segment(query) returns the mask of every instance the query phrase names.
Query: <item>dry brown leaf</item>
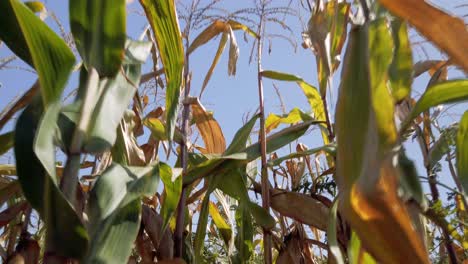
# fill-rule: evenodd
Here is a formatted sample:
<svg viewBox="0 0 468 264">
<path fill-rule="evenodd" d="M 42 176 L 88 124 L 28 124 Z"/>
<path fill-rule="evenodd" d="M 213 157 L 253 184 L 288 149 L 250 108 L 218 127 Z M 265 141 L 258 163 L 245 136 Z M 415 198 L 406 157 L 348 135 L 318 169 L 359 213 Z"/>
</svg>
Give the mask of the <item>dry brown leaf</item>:
<svg viewBox="0 0 468 264">
<path fill-rule="evenodd" d="M 380 170 L 380 176 L 377 176 L 377 181 L 371 180 L 367 177 L 361 177 L 343 197 L 340 203 L 340 208 L 360 238 L 364 246 L 375 259 L 383 263 L 405 263 L 410 260 L 414 263 L 429 263 L 428 255 L 425 249 L 422 241 L 412 225 L 410 217 L 403 203 L 397 195 L 397 169 L 392 166 L 391 160 L 386 160 Z"/>
<path fill-rule="evenodd" d="M 166 260 L 156 262 L 159 264 L 186 264 L 186 263 L 183 259 L 179 258 L 174 258 L 176 259 Z"/>
<path fill-rule="evenodd" d="M 10 105 L 5 109 L 0 112 L 0 131 L 4 126 L 11 118 L 14 114 L 20 110 L 28 105 L 36 94 L 39 89 L 40 85 L 39 86 L 39 81 L 37 80 L 30 89 L 26 92 L 17 100 L 12 104 Z"/>
<path fill-rule="evenodd" d="M 423 0 L 379 0 L 382 5 L 394 14 L 406 20 L 411 24 L 423 35 L 448 54 L 452 58 L 454 62 L 462 67 L 467 74 L 468 72 L 468 32 L 462 19 L 452 16 L 442 11 Z"/>
<path fill-rule="evenodd" d="M 16 251 L 10 258 L 7 263 L 10 264 L 35 264 L 39 263 L 40 249 L 40 247 L 37 241 L 29 238 L 22 238 L 16 247 Z"/>
<path fill-rule="evenodd" d="M 277 258 L 276 263 L 279 264 L 301 264 L 303 260 L 301 249 L 302 249 L 301 241 L 299 237 L 293 233 L 288 238 L 288 239 L 285 243 L 285 247 L 281 249 Z"/>
<path fill-rule="evenodd" d="M 162 236 L 160 235 L 163 222 L 162 217 L 149 207 L 143 204 L 142 216 L 142 220 L 145 230 L 153 244 L 156 251 L 157 258 L 161 260 L 172 259 L 173 255 L 174 244 L 170 230 L 167 228 Z M 161 240 L 159 241 L 160 236 Z"/>
<path fill-rule="evenodd" d="M 203 154 L 220 154 L 224 152 L 226 148 L 225 138 L 221 129 L 217 121 L 214 119 L 212 114 L 207 112 L 206 110 L 197 98 L 193 98 L 190 103 L 191 103 L 192 112 L 193 118 L 205 144 L 206 152 Z"/>
<path fill-rule="evenodd" d="M 271 207 L 284 216 L 290 217 L 300 222 L 314 227 L 323 231 L 327 229 L 329 210 L 324 204 L 313 198 L 304 194 L 279 190 L 280 189 L 271 189 Z"/>
<path fill-rule="evenodd" d="M 206 43 L 216 36 L 222 32 L 225 32 L 227 26 L 226 22 L 220 20 L 216 20 L 201 33 L 197 36 L 190 46 L 187 51 L 188 54 L 192 53 L 194 50 Z"/>
</svg>

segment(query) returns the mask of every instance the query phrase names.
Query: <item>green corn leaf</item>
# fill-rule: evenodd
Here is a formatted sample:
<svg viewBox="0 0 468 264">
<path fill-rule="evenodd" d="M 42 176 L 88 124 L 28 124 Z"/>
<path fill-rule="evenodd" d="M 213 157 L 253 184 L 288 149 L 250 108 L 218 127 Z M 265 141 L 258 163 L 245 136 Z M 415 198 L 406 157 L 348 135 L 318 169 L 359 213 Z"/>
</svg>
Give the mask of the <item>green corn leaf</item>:
<svg viewBox="0 0 468 264">
<path fill-rule="evenodd" d="M 39 78 L 41 93 L 45 108 L 59 99 L 73 66 L 75 59 L 73 54 L 64 41 L 57 35 L 23 3 L 17 0 L 9 0 L 0 2 L 0 9 L 4 15 L 0 16 L 0 39 L 5 42 L 12 51 L 37 71 Z"/>
<path fill-rule="evenodd" d="M 182 190 L 182 176 L 180 175 L 174 179 L 175 173 L 170 166 L 164 163 L 160 163 L 160 175 L 161 179 L 164 184 L 164 188 L 166 196 L 162 205 L 161 211 L 161 215 L 163 219 L 162 231 L 161 234 L 163 234 L 168 225 L 170 220 L 174 213 L 177 208 Z"/>
<path fill-rule="evenodd" d="M 345 262 L 345 258 L 337 239 L 337 223 L 338 219 L 337 217 L 338 205 L 339 199 L 335 199 L 329 213 L 329 221 L 327 229 L 327 234 L 329 249 L 331 254 L 335 260 L 337 264 L 344 264 Z"/>
<path fill-rule="evenodd" d="M 429 87 L 426 91 L 417 102 L 412 111 L 405 121 L 401 125 L 400 133 L 406 131 L 410 125 L 413 119 L 417 117 L 421 113 L 427 110 L 432 107 L 442 104 L 453 103 L 464 101 L 468 99 L 468 80 L 452 80 L 450 81 L 440 82 Z"/>
<path fill-rule="evenodd" d="M 147 17 L 153 30 L 160 53 L 162 63 L 164 67 L 167 82 L 166 99 L 166 113 L 167 136 L 170 142 L 172 141 L 175 129 L 177 116 L 179 99 L 182 83 L 182 76 L 184 65 L 184 52 L 175 4 L 175 0 L 139 0 L 144 9 Z"/>
<path fill-rule="evenodd" d="M 463 115 L 459 124 L 459 129 L 457 135 L 457 146 L 456 151 L 457 163 L 457 167 L 458 177 L 459 177 L 465 193 L 468 193 L 468 111 Z"/>
<path fill-rule="evenodd" d="M 100 1 L 84 0 L 69 1 L 70 24 L 77 48 L 87 68 L 95 68 L 101 77 L 112 77 L 116 75 L 120 69 L 122 63 L 126 38 L 126 4 L 125 0 L 106 0 Z"/>
<path fill-rule="evenodd" d="M 149 196 L 154 194 L 157 188 L 159 180 L 159 173 L 158 166 L 136 167 L 125 167 L 118 164 L 114 163 L 99 176 L 90 194 L 89 211 L 88 209 L 91 244 L 86 259 L 86 263 L 118 263 L 129 257 L 140 226 L 141 214 L 141 197 L 145 195 Z"/>
<path fill-rule="evenodd" d="M 2 155 L 12 148 L 14 144 L 14 132 L 12 131 L 1 135 L 0 136 L 0 155 Z"/>
<path fill-rule="evenodd" d="M 392 94 L 396 102 L 398 102 L 409 96 L 411 92 L 413 63 L 412 56 L 412 52 L 409 37 L 407 23 L 399 18 L 395 18 L 391 24 L 394 48 L 395 48 L 392 63 L 389 70 L 389 74 L 391 85 Z"/>
<path fill-rule="evenodd" d="M 54 179 L 50 177 L 33 150 L 35 134 L 43 109 L 40 99 L 36 98 L 31 105 L 28 106 L 18 119 L 15 130 L 15 157 L 16 161 L 18 178 L 25 196 L 28 200 L 33 208 L 38 211 L 46 226 L 46 234 L 48 245 L 57 255 L 72 258 L 81 259 L 85 254 L 87 249 L 88 239 L 86 230 L 75 211 L 63 196 Z"/>
</svg>

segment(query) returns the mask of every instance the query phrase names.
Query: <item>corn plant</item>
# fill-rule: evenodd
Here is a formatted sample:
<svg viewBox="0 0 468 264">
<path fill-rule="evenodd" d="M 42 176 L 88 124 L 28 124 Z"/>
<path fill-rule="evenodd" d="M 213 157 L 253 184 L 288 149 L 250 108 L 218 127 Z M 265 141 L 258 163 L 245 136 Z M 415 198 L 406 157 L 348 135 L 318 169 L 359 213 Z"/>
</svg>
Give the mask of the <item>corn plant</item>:
<svg viewBox="0 0 468 264">
<path fill-rule="evenodd" d="M 464 102 L 468 97 L 468 32 L 464 21 L 422 0 L 292 1 L 278 5 L 275 1 L 253 0 L 236 10 L 225 8 L 222 0 L 201 1 L 139 0 L 137 4 L 148 25 L 138 39 L 129 39 L 127 29 L 128 9 L 124 0 L 69 0 L 69 34 L 54 14 L 39 1 L 0 0 L 0 39 L 13 55 L 0 59 L 0 70 L 5 70 L 18 58 L 38 77 L 32 86 L 0 112 L 0 156 L 14 152 L 14 163 L 0 164 L 0 255 L 4 263 L 405 263 L 465 263 L 468 259 L 468 111 L 450 125 L 444 123 L 442 105 Z M 221 126 L 202 98 L 228 43 L 228 76 L 236 76 L 240 51 L 238 39 L 241 34 L 251 43 L 250 62 L 255 61 L 256 78 L 251 88 L 258 97 L 258 110 L 247 117 L 230 142 L 226 142 Z M 304 49 L 315 56 L 317 85 L 291 72 L 279 71 L 264 62 L 266 41 L 275 38 L 286 40 L 295 47 L 294 38 L 300 38 Z M 267 113 L 265 95 L 269 82 L 295 84 L 302 92 L 310 108 L 295 107 L 279 114 Z M 430 46 L 443 52 L 447 57 L 414 62 L 417 45 L 412 42 L 411 32 L 424 36 Z M 210 45 L 219 38 L 208 72 L 201 72 L 191 58 L 202 46 Z M 416 78 L 427 72 L 430 78 L 421 95 L 417 95 Z M 418 142 L 423 159 L 412 158 L 406 148 L 413 141 Z M 45 23 L 47 14 L 59 25 L 60 36 Z M 291 26 L 290 21 L 308 19 L 301 33 Z M 303 143 L 308 137 L 318 137 L 321 144 L 310 148 Z M 193 87 L 193 78 L 203 79 L 201 87 Z M 282 34 L 269 32 L 274 25 L 281 28 Z M 425 169 L 423 177 L 417 170 L 418 162 Z M 143 74 L 144 65 L 151 65 L 151 71 Z M 447 172 L 452 183 L 440 178 Z M 64 92 L 72 88 L 72 101 Z M 447 196 L 441 195 L 441 188 L 450 190 Z M 338 87 L 332 86 L 335 78 L 339 79 Z M 448 78 L 456 72 L 461 78 Z"/>
</svg>

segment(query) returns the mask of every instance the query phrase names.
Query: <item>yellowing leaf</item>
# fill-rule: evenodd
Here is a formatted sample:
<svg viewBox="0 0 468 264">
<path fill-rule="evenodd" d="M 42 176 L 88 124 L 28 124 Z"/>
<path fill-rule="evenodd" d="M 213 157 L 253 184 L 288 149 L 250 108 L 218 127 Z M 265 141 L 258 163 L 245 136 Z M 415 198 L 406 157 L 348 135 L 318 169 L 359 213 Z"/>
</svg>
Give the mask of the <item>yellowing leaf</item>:
<svg viewBox="0 0 468 264">
<path fill-rule="evenodd" d="M 294 124 L 299 122 L 300 121 L 307 121 L 312 120 L 311 116 L 303 112 L 298 108 L 294 108 L 290 113 L 286 115 L 280 116 L 274 114 L 270 114 L 265 121 L 265 126 L 267 134 L 268 133 L 272 130 L 276 128 L 281 124 Z"/>
<path fill-rule="evenodd" d="M 190 54 L 199 47 L 205 44 L 219 34 L 226 31 L 227 27 L 227 26 L 225 22 L 220 20 L 216 20 L 211 24 L 196 37 L 192 42 L 187 51 L 188 54 Z"/>
<path fill-rule="evenodd" d="M 353 228 L 359 236 L 364 246 L 373 257 L 378 261 L 386 263 L 404 263 L 411 258 L 411 263 L 429 263 L 428 255 L 424 247 L 422 240 L 413 227 L 408 213 L 403 203 L 397 195 L 397 170 L 391 165 L 391 161 L 387 160 L 382 165 L 382 169 L 373 172 L 377 173 L 374 177 L 379 179 L 376 182 L 370 183 L 368 178 L 364 177 L 360 179 L 358 184 L 353 186 L 350 191 L 341 202 L 340 207 Z"/>
<path fill-rule="evenodd" d="M 166 99 L 166 122 L 167 128 L 166 132 L 169 141 L 172 141 L 175 130 L 179 100 L 183 77 L 182 76 L 184 65 L 185 57 L 175 4 L 175 0 L 140 0 L 154 33 L 160 54 L 167 82 Z"/>
<path fill-rule="evenodd" d="M 198 99 L 194 99 L 196 100 L 192 100 L 191 105 L 193 118 L 198 129 L 202 137 L 205 144 L 206 154 L 220 154 L 224 152 L 226 148 L 225 138 L 219 125 L 217 121 L 214 119 L 212 114 L 207 112 L 206 110 Z"/>
<path fill-rule="evenodd" d="M 421 33 L 427 38 L 444 51 L 459 65 L 468 73 L 468 32 L 463 20 L 450 15 L 435 7 L 426 1 L 422 0 L 379 0 L 380 3 L 392 13 L 407 21 L 411 24 Z"/>
<path fill-rule="evenodd" d="M 214 223 L 218 229 L 223 239 L 227 246 L 228 248 L 232 235 L 232 230 L 230 226 L 223 217 L 220 213 L 216 205 L 212 202 L 210 202 L 209 205 L 209 212 L 211 216 Z"/>
<path fill-rule="evenodd" d="M 234 31 L 237 30 L 242 30 L 248 34 L 255 38 L 258 38 L 258 36 L 255 32 L 245 25 L 239 22 L 232 20 L 228 20 L 227 23 Z"/>
<path fill-rule="evenodd" d="M 228 27 L 228 29 L 230 40 L 229 56 L 228 67 L 228 75 L 234 75 L 236 74 L 236 70 L 237 62 L 239 55 L 239 48 L 237 43 L 236 38 L 231 27 Z"/>
<path fill-rule="evenodd" d="M 200 94 L 200 97 L 206 87 L 214 71 L 214 69 L 216 66 L 224 50 L 227 42 L 228 36 L 229 36 L 228 33 L 223 33 L 223 34 L 219 43 L 219 45 L 212 63 L 204 79 Z"/>
<path fill-rule="evenodd" d="M 276 80 L 287 81 L 294 81 L 300 86 L 310 105 L 314 114 L 314 118 L 318 121 L 324 121 L 326 120 L 324 107 L 323 102 L 319 93 L 315 87 L 306 82 L 301 78 L 295 75 L 274 71 L 264 70 L 260 74 L 264 77 Z M 329 142 L 327 133 L 322 129 L 322 136 L 325 144 L 328 144 Z"/>
</svg>

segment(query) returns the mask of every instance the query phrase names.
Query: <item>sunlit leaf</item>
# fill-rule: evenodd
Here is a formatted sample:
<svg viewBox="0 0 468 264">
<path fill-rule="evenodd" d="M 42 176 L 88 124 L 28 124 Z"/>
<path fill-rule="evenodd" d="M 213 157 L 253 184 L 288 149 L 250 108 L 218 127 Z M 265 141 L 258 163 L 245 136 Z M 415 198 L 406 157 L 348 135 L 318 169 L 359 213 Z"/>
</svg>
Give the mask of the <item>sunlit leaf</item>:
<svg viewBox="0 0 468 264">
<path fill-rule="evenodd" d="M 468 80 L 450 80 L 452 81 L 441 82 L 429 87 L 426 91 L 417 102 L 412 111 L 405 121 L 401 124 L 401 131 L 405 131 L 411 123 L 413 119 L 417 117 L 418 115 L 432 107 L 442 104 L 453 103 L 468 100 Z"/>
<path fill-rule="evenodd" d="M 298 108 L 295 108 L 292 110 L 286 115 L 279 116 L 275 114 L 271 114 L 267 117 L 265 121 L 265 125 L 266 133 L 268 133 L 272 130 L 276 128 L 281 124 L 292 124 L 297 123 L 300 121 L 307 121 L 312 120 L 311 116 L 303 112 Z"/>
<path fill-rule="evenodd" d="M 457 168 L 458 176 L 462 184 L 464 191 L 468 193 L 468 111 L 463 114 L 463 115 L 461 120 L 459 124 L 459 129 L 457 135 L 457 147 L 456 151 L 457 163 Z"/>
<path fill-rule="evenodd" d="M 192 115 L 195 123 L 200 133 L 205 144 L 206 154 L 216 153 L 220 154 L 224 152 L 226 148 L 226 145 L 223 133 L 219 124 L 213 117 L 213 114 L 208 112 L 197 98 L 191 103 Z"/>
<path fill-rule="evenodd" d="M 355 232 L 352 232 L 348 250 L 349 259 L 349 263 L 352 264 L 375 264 L 376 262 L 369 253 L 368 254 L 362 246 L 359 238 Z"/>
<path fill-rule="evenodd" d="M 125 0 L 119 0 L 115 1 L 111 0 L 98 1 L 88 0 L 75 0 L 69 2 L 70 25 L 77 48 L 87 68 L 95 68 L 101 77 L 114 77 L 120 69 L 124 55 L 124 50 L 126 38 L 126 9 Z"/>
<path fill-rule="evenodd" d="M 3 10 L 4 15 L 0 16 L 0 39 L 5 42 L 12 51 L 37 71 L 39 78 L 41 93 L 45 108 L 51 103 L 59 100 L 62 92 L 73 66 L 75 59 L 73 54 L 64 41 L 57 35 L 27 7 L 21 2 L 17 0 L 9 0 L 0 2 L 0 9 Z"/>
<path fill-rule="evenodd" d="M 261 75 L 264 77 L 276 80 L 287 81 L 293 81 L 297 83 L 301 88 L 305 96 L 306 96 L 314 114 L 315 119 L 318 121 L 324 121 L 326 120 L 325 116 L 325 112 L 323 102 L 319 93 L 316 88 L 306 82 L 301 78 L 297 76 L 290 74 L 274 71 L 265 71 L 267 70 L 261 72 Z M 328 142 L 325 143 L 328 144 Z"/>
<path fill-rule="evenodd" d="M 235 31 L 236 30 L 242 30 L 246 33 L 250 35 L 255 38 L 259 38 L 258 37 L 257 33 L 256 33 L 251 29 L 245 25 L 237 21 L 232 20 L 228 20 L 226 23 Z"/>
<path fill-rule="evenodd" d="M 237 74 L 236 73 L 237 62 L 239 55 L 239 48 L 233 31 L 231 27 L 229 27 L 228 30 L 230 41 L 229 53 L 228 68 L 228 74 L 229 76 Z"/>
<path fill-rule="evenodd" d="M 177 208 L 182 190 L 182 176 L 174 175 L 175 173 L 170 166 L 164 163 L 159 163 L 159 171 L 161 179 L 164 184 L 164 188 L 166 195 L 163 203 L 161 209 L 161 216 L 163 219 L 162 227 L 161 228 L 162 232 L 160 234 L 162 235 L 169 223 L 170 218 L 174 215 L 174 213 Z"/>
<path fill-rule="evenodd" d="M 208 83 L 220 58 L 224 50 L 229 36 L 227 33 L 223 33 L 219 43 L 219 45 L 212 63 L 207 73 L 203 82 L 200 94 L 202 94 Z"/>
<path fill-rule="evenodd" d="M 468 73 L 468 33 L 464 21 L 449 14 L 435 7 L 426 1 L 422 0 L 379 0 L 380 3 L 392 13 L 407 21 L 411 24 L 423 35 L 444 51 L 459 65 Z M 434 26 L 434 21 L 437 21 L 437 26 Z"/>
<path fill-rule="evenodd" d="M 137 166 L 142 166 L 146 165 L 146 160 L 145 155 L 143 151 L 138 144 L 133 132 L 134 126 L 134 119 L 135 115 L 133 111 L 127 110 L 124 115 L 124 116 L 117 129 L 117 138 L 115 143 L 111 150 L 113 161 L 122 165 Z"/>
<path fill-rule="evenodd" d="M 225 22 L 220 20 L 216 20 L 201 32 L 191 43 L 187 51 L 188 54 L 190 54 L 199 47 L 205 44 L 219 34 L 225 32 L 228 26 Z"/>
<path fill-rule="evenodd" d="M 259 144 L 258 142 L 243 149 L 239 148 L 237 153 L 217 157 L 206 161 L 190 169 L 184 176 L 184 185 L 190 184 L 196 180 L 205 177 L 209 175 L 218 168 L 228 168 L 234 164 L 237 166 L 239 161 L 246 164 L 251 161 L 255 160 L 261 156 Z M 282 130 L 268 137 L 267 138 L 267 152 L 272 152 L 288 144 L 301 136 L 306 132 L 308 128 L 313 122 L 305 122 Z M 231 149 L 231 145 L 225 153 L 227 154 L 231 151 L 237 150 L 237 145 Z M 236 135 L 235 140 L 237 136 L 242 137 L 246 135 L 242 132 L 243 135 Z M 254 122 L 251 124 L 253 127 Z"/>
<path fill-rule="evenodd" d="M 368 25 L 354 27 L 350 33 L 350 37 L 346 53 L 336 113 L 337 148 L 337 182 L 343 193 L 340 203 L 340 210 L 344 215 L 361 240 L 363 246 L 376 260 L 391 263 L 400 263 L 410 258 L 414 263 L 429 263 L 428 256 L 423 244 L 413 227 L 409 216 L 403 203 L 398 196 L 397 189 L 398 172 L 387 153 L 392 146 L 387 144 L 379 144 L 379 137 L 386 136 L 377 130 L 379 123 L 379 116 L 374 113 L 372 82 L 369 77 L 369 54 L 368 39 L 376 37 L 368 34 Z"/>
<path fill-rule="evenodd" d="M 164 68 L 167 83 L 166 92 L 166 116 L 167 134 L 169 141 L 172 141 L 175 129 L 177 116 L 179 99 L 182 83 L 182 76 L 184 65 L 184 52 L 175 4 L 175 0 L 140 0 L 154 33 Z"/>
<path fill-rule="evenodd" d="M 232 232 L 233 234 L 231 227 L 220 213 L 216 205 L 212 202 L 210 202 L 209 205 L 209 214 L 210 214 L 212 218 L 214 223 L 218 229 L 220 233 L 220 234 L 224 241 L 227 247 L 229 247 L 230 239 L 231 241 Z"/>
<path fill-rule="evenodd" d="M 391 33 L 387 23 L 386 19 L 382 18 L 371 22 L 369 25 L 369 69 L 371 84 L 371 94 L 373 107 L 375 115 L 380 142 L 383 146 L 391 146 L 396 140 L 397 136 L 396 127 L 394 121 L 394 102 L 388 86 L 389 80 L 389 73 L 388 71 L 391 64 L 393 55 L 392 51 L 394 48 Z"/>
</svg>

